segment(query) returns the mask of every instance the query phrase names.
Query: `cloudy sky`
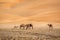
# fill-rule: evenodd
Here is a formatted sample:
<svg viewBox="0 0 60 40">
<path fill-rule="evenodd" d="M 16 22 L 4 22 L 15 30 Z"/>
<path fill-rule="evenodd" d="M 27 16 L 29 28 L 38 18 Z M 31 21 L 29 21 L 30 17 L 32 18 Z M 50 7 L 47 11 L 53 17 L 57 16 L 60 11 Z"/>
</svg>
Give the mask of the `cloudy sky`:
<svg viewBox="0 0 60 40">
<path fill-rule="evenodd" d="M 28 20 L 28 22 L 32 21 L 39 22 L 57 22 L 58 23 L 59 22 L 60 24 L 60 0 L 0 0 L 0 23 L 8 23 L 21 22 L 27 22 Z"/>
</svg>

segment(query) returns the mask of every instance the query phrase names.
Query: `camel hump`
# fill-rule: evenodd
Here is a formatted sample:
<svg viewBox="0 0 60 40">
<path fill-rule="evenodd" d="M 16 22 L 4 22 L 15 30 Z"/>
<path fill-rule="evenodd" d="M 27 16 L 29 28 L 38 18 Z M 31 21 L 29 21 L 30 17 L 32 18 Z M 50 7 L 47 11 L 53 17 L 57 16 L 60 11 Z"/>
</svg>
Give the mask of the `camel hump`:
<svg viewBox="0 0 60 40">
<path fill-rule="evenodd" d="M 29 25 L 32 26 L 32 24 Z"/>
<path fill-rule="evenodd" d="M 31 24 L 25 24 L 29 27 L 30 26 L 34 26 Z"/>
<path fill-rule="evenodd" d="M 52 27 L 52 24 L 48 24 L 48 26 Z"/>
</svg>

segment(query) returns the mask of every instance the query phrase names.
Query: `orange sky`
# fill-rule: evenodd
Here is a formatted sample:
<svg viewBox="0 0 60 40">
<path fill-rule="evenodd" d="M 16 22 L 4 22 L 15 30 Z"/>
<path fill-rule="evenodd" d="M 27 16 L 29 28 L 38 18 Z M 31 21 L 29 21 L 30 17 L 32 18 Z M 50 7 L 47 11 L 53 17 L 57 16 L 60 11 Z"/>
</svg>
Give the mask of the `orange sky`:
<svg viewBox="0 0 60 40">
<path fill-rule="evenodd" d="M 12 22 L 10 23 L 15 22 L 24 22 L 29 21 L 42 22 L 57 22 L 58 23 L 59 22 L 60 24 L 60 0 L 0 0 L 0 23 L 7 23 Z"/>
</svg>

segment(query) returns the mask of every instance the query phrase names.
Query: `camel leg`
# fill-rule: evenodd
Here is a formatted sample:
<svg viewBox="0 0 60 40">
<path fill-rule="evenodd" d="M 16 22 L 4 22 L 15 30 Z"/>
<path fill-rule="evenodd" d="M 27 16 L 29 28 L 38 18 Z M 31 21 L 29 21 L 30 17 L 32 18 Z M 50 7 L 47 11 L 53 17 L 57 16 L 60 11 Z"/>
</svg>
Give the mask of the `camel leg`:
<svg viewBox="0 0 60 40">
<path fill-rule="evenodd" d="M 21 30 L 21 27 L 20 28 Z"/>
<path fill-rule="evenodd" d="M 23 28 L 24 30 L 24 27 Z"/>
<path fill-rule="evenodd" d="M 30 27 L 33 29 L 33 26 Z"/>
<path fill-rule="evenodd" d="M 49 31 L 50 32 L 53 30 L 50 26 Z"/>
<path fill-rule="evenodd" d="M 32 28 L 33 30 L 33 25 Z"/>
<path fill-rule="evenodd" d="M 26 31 L 28 28 L 29 27 L 26 27 Z"/>
<path fill-rule="evenodd" d="M 20 28 L 21 30 L 21 27 Z"/>
</svg>

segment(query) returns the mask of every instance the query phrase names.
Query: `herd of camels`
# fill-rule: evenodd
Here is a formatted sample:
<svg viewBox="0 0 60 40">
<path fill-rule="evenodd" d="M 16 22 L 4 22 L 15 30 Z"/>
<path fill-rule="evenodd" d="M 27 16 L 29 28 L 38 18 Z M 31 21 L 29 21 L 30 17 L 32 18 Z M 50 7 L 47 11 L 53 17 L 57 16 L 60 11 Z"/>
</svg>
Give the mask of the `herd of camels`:
<svg viewBox="0 0 60 40">
<path fill-rule="evenodd" d="M 27 31 L 28 28 L 32 28 L 33 30 L 33 25 L 32 24 L 28 24 L 24 25 L 26 24 L 22 24 L 18 27 L 21 29 L 26 29 Z M 15 29 L 19 28 L 17 27 L 19 26 L 14 26 Z"/>
<path fill-rule="evenodd" d="M 18 28 L 19 27 L 21 29 L 26 29 L 26 30 L 30 28 L 33 29 L 33 24 L 28 24 L 24 25 L 26 24 L 22 24 L 19 26 L 14 26 L 14 28 Z M 51 24 L 47 24 L 48 28 L 49 26 L 49 31 L 52 31 L 53 29 L 53 25 Z"/>
</svg>

